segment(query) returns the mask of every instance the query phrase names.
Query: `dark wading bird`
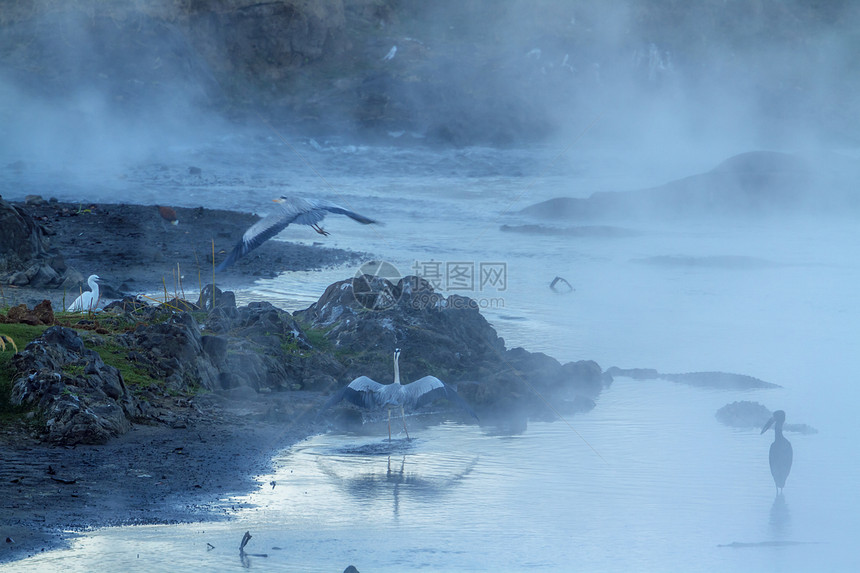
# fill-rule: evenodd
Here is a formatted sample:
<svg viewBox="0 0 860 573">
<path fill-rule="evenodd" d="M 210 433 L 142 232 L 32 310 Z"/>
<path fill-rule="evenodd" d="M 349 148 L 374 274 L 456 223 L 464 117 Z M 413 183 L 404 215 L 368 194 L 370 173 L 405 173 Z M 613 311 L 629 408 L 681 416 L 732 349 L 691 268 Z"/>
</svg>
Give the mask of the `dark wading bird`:
<svg viewBox="0 0 860 573">
<path fill-rule="evenodd" d="M 391 441 L 391 410 L 394 406 L 400 408 L 403 425 L 408 440 L 409 437 L 405 422 L 405 408 L 412 410 L 441 398 L 445 398 L 461 407 L 477 420 L 477 415 L 461 397 L 451 388 L 434 376 L 426 376 L 406 385 L 400 383 L 399 363 L 400 349 L 394 349 L 394 382 L 390 384 L 381 384 L 366 376 L 360 376 L 331 396 L 324 405 L 321 412 L 344 399 L 362 408 L 370 410 L 388 407 L 388 417 L 389 441 Z"/>
<path fill-rule="evenodd" d="M 326 235 L 330 234 L 318 225 L 328 213 L 332 213 L 345 215 L 362 224 L 371 224 L 377 221 L 348 210 L 327 200 L 283 196 L 272 201 L 279 203 L 279 208 L 247 229 L 242 238 L 223 262 L 217 267 L 216 271 L 223 270 L 248 253 L 279 233 L 290 224 L 300 224 L 310 226 L 319 234 Z"/>
<path fill-rule="evenodd" d="M 777 494 L 781 493 L 791 469 L 793 457 L 793 452 L 791 444 L 783 435 L 783 427 L 785 420 L 785 412 L 781 410 L 773 411 L 772 416 L 762 429 L 761 434 L 768 430 L 772 425 L 774 426 L 775 438 L 770 447 L 769 456 L 770 469 L 777 489 Z"/>
</svg>

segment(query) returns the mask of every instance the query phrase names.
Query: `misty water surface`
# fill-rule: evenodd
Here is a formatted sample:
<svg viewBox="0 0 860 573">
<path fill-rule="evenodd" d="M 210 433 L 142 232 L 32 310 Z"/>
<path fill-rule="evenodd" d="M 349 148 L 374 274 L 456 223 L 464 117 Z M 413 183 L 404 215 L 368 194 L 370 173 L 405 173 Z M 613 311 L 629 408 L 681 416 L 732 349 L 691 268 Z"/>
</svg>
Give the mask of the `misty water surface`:
<svg viewBox="0 0 860 573">
<path fill-rule="evenodd" d="M 559 149 L 430 151 L 303 140 L 296 147 L 327 178 L 324 184 L 273 135 L 228 135 L 136 166 L 86 193 L 72 184 L 54 188 L 59 199 L 109 200 L 118 190 L 126 200 L 260 210 L 283 192 L 324 196 L 386 223 L 370 229 L 331 217 L 326 245 L 370 251 L 407 274 L 426 261 L 506 264 L 506 288 L 456 292 L 481 300 L 483 312 L 508 343 L 564 360 L 595 359 L 603 366 L 646 367 L 665 372 L 717 370 L 747 374 L 781 385 L 783 389 L 749 392 L 696 389 L 663 381 L 616 380 L 601 396 L 594 411 L 552 423 L 531 423 L 523 433 L 453 423 L 422 427 L 420 415 L 409 421 L 415 441 L 398 438 L 389 454 L 384 425 L 375 434 L 314 436 L 278 456 L 275 475 L 260 477 L 260 490 L 241 500 L 224 500 L 235 519 L 229 522 L 109 529 L 84 533 L 70 548 L 14 564 L 17 570 L 168 569 L 278 569 L 339 571 L 352 562 L 362 571 L 443 570 L 604 570 L 765 571 L 856 570 L 854 543 L 860 508 L 852 487 L 860 452 L 854 441 L 859 368 L 856 362 L 860 230 L 849 217 L 742 220 L 668 225 L 662 222 L 619 223 L 633 232 L 630 236 L 581 238 L 505 233 L 499 225 L 524 223 L 514 212 L 534 202 L 559 195 L 582 196 L 599 189 L 644 187 L 689 174 L 698 163 L 704 171 L 725 157 L 662 165 L 624 160 L 600 149 L 559 154 Z M 820 430 L 816 435 L 792 435 L 796 458 L 783 498 L 775 499 L 766 456 L 772 434 L 722 427 L 713 416 L 718 407 L 736 400 L 755 400 Z M 240 301 L 267 299 L 291 311 L 308 306 L 333 281 L 351 277 L 356 268 L 339 268 L 262 280 L 239 295 Z M 236 549 L 245 529 L 254 535 L 248 552 L 269 554 L 242 562 Z M 281 237 L 310 243 L 320 239 L 312 230 L 290 227 Z M 559 295 L 547 287 L 555 275 L 566 278 L 576 291 Z M 731 266 L 707 263 L 745 256 L 762 264 Z M 40 181 L 23 178 L 20 190 L 40 189 Z M 202 180 L 188 177 L 187 165 L 202 167 Z"/>
</svg>

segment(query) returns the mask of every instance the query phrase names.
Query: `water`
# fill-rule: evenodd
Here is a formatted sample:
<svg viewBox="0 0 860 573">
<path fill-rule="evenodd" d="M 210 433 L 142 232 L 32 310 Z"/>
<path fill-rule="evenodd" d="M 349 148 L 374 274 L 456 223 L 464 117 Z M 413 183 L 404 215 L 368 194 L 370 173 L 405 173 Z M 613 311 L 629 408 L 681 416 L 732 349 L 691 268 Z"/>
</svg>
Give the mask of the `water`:
<svg viewBox="0 0 860 573">
<path fill-rule="evenodd" d="M 373 252 L 407 274 L 433 263 L 504 263 L 506 284 L 443 291 L 473 296 L 510 347 L 519 345 L 566 360 L 595 359 L 603 366 L 652 367 L 664 372 L 719 370 L 749 374 L 784 386 L 779 390 L 740 392 L 695 389 L 667 382 L 617 379 L 590 413 L 552 424 L 534 423 L 519 435 L 506 435 L 493 428 L 450 424 L 421 426 L 419 417 L 408 420 L 415 440 L 388 445 L 384 426 L 375 434 L 314 436 L 279 455 L 274 476 L 260 476 L 260 489 L 243 499 L 223 501 L 239 508 L 231 522 L 103 529 L 77 537 L 71 548 L 15 563 L 16 570 L 231 570 L 235 569 L 339 571 L 352 562 L 362 571 L 445 570 L 726 571 L 860 570 L 854 542 L 860 527 L 860 502 L 852 492 L 860 451 L 854 441 L 859 367 L 856 363 L 860 228 L 851 220 L 792 220 L 694 225 L 635 225 L 636 237 L 571 238 L 503 233 L 499 225 L 524 223 L 512 213 L 536 201 L 560 195 L 587 195 L 594 190 L 643 187 L 708 168 L 723 158 L 686 170 L 616 161 L 613 154 L 572 152 L 558 158 L 559 149 L 513 150 L 468 149 L 443 152 L 350 146 L 325 141 L 297 143 L 302 161 L 274 138 L 237 136 L 174 152 L 168 160 L 141 164 L 106 182 L 89 201 L 120 192 L 141 201 L 160 202 L 182 190 L 182 204 L 263 210 L 270 198 L 284 191 L 324 196 L 386 222 L 382 227 L 363 227 L 338 216 L 327 219 L 327 245 Z M 744 399 L 787 410 L 788 421 L 812 424 L 820 434 L 789 436 L 796 457 L 784 496 L 776 501 L 766 459 L 771 436 L 719 426 L 712 414 L 725 403 Z M 259 280 L 240 300 L 266 299 L 291 310 L 308 307 L 330 283 L 353 275 L 352 267 Z M 240 560 L 236 547 L 246 529 L 255 535 L 247 551 L 269 555 Z M 311 243 L 319 239 L 311 230 L 291 227 L 283 238 Z M 649 264 L 653 257 L 700 257 L 696 265 Z M 554 276 L 564 276 L 576 290 L 566 295 L 547 288 Z M 725 268 L 723 256 L 749 256 L 762 264 Z M 203 168 L 202 181 L 186 175 L 187 164 Z M 39 182 L 25 177 L 17 183 L 24 193 Z M 71 200 L 79 191 L 71 186 L 56 195 Z M 309 172 L 305 161 L 325 176 L 325 183 Z"/>
<path fill-rule="evenodd" d="M 783 504 L 775 502 L 765 458 L 769 440 L 754 431 L 727 430 L 716 425 L 711 413 L 725 401 L 725 392 L 697 390 L 664 382 L 646 383 L 620 378 L 601 399 L 600 408 L 572 420 L 576 429 L 605 459 L 597 457 L 566 424 L 535 423 L 522 435 L 500 436 L 473 426 L 446 424 L 422 429 L 410 443 L 397 436 L 393 446 L 377 437 L 338 435 L 314 436 L 278 456 L 275 474 L 260 477 L 260 490 L 228 503 L 248 503 L 233 522 L 107 529 L 86 534 L 67 549 L 17 563 L 20 571 L 39 571 L 47 565 L 68 571 L 111 570 L 240 570 L 243 565 L 236 547 L 246 529 L 254 534 L 247 551 L 268 556 L 247 558 L 253 568 L 263 570 L 339 571 L 351 562 L 364 571 L 564 570 L 609 571 L 760 571 L 857 570 L 852 552 L 857 523 L 849 473 L 815 470 L 835 466 L 819 436 L 791 436 L 797 460 Z M 801 544 L 724 547 L 733 543 L 760 544 L 770 542 Z M 767 392 L 749 393 L 751 399 L 767 399 Z M 822 495 L 822 491 L 850 492 L 845 495 Z"/>
</svg>

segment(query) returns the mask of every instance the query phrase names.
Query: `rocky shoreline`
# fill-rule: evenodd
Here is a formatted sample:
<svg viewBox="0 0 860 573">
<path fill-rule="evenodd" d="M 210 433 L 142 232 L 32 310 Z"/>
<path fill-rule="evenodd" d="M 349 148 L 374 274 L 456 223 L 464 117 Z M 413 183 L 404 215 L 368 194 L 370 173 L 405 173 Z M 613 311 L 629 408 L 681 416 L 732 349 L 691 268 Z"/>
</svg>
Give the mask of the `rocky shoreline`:
<svg viewBox="0 0 860 573">
<path fill-rule="evenodd" d="M 0 564 L 66 544 L 69 537 L 65 530 L 126 524 L 163 523 L 219 518 L 232 511 L 215 500 L 254 488 L 253 476 L 267 471 L 272 455 L 315 431 L 298 421 L 306 411 L 315 411 L 322 397 L 319 393 L 290 392 L 288 400 L 239 389 L 207 393 L 193 398 L 149 396 L 148 404 L 156 404 L 149 419 L 129 423 L 130 430 L 99 445 L 49 444 L 31 419 L 3 418 L 0 422 L 0 482 L 4 498 L 0 506 Z M 28 213 L 39 228 L 42 250 L 39 265 L 57 264 L 61 281 L 52 288 L 3 284 L 3 307 L 33 307 L 47 299 L 58 310 L 88 272 L 99 272 L 108 295 L 119 298 L 124 294 L 155 291 L 175 281 L 177 267 L 197 277 L 196 270 L 211 263 L 212 240 L 220 257 L 258 217 L 245 213 L 199 209 L 176 209 L 181 224 L 164 226 L 154 205 L 67 204 L 33 198 L 12 205 Z M 258 256 L 247 257 L 219 277 L 219 283 L 239 287 L 283 270 L 306 270 L 348 263 L 366 257 L 360 253 L 270 241 L 257 250 Z M 272 419 L 272 411 L 283 417 Z M 186 277 L 186 284 L 197 282 Z"/>
<path fill-rule="evenodd" d="M 39 264 L 22 267 L 18 274 L 6 271 L 0 260 L 0 283 L 3 289 L 0 305 L 11 306 L 23 303 L 32 306 L 47 298 L 57 310 L 75 298 L 90 274 L 99 274 L 106 298 L 116 299 L 145 292 L 159 292 L 166 288 L 170 294 L 199 290 L 202 285 L 212 282 L 213 244 L 216 262 L 220 262 L 239 240 L 246 229 L 260 218 L 254 214 L 201 208 L 174 208 L 180 224 L 174 226 L 166 223 L 154 205 L 65 203 L 34 196 L 25 202 L 6 202 L 0 196 L 0 212 L 7 213 L 13 209 L 23 210 L 32 220 L 36 228 L 29 231 L 39 236 L 30 239 L 30 243 L 43 242 L 41 246 L 35 245 L 22 255 Z M 252 253 L 218 275 L 218 286 L 238 289 L 260 278 L 271 278 L 282 272 L 317 269 L 355 263 L 370 257 L 366 253 L 327 248 L 322 243 L 311 246 L 280 241 L 267 241 Z M 0 254 L 9 251 L 0 231 Z M 4 217 L 0 222 L 12 228 L 12 220 Z"/>
<path fill-rule="evenodd" d="M 7 493 L 0 515 L 5 542 L 0 561 L 14 560 L 56 546 L 67 538 L 59 530 L 136 523 L 162 523 L 217 518 L 232 511 L 217 500 L 253 488 L 253 475 L 264 473 L 274 452 L 333 425 L 345 427 L 362 422 L 355 412 L 343 407 L 321 421 L 314 419 L 325 396 L 343 383 L 363 374 L 382 381 L 391 378 L 391 349 L 403 348 L 403 377 L 434 374 L 452 383 L 487 423 L 551 416 L 543 397 L 552 401 L 554 410 L 569 413 L 591 409 L 605 382 L 601 367 L 590 361 L 563 364 L 544 354 L 508 348 L 469 298 L 441 296 L 417 277 L 406 277 L 397 284 L 367 276 L 363 282 L 349 279 L 331 285 L 313 306 L 292 315 L 263 301 L 237 307 L 232 293 L 206 285 L 198 301 L 170 300 L 158 305 L 142 305 L 131 295 L 86 318 L 52 311 L 59 289 L 5 289 L 25 305 L 9 308 L 3 319 L 34 315 L 25 302 L 45 299 L 30 322 L 41 334 L 11 359 L 12 402 L 31 409 L 25 416 L 3 424 L 0 445 L 3 462 L 0 478 Z M 175 228 L 162 228 L 155 207 L 118 205 L 71 206 L 50 202 L 16 206 L 17 212 L 30 213 L 46 239 L 34 260 L 53 266 L 62 281 L 74 277 L 74 269 L 98 258 L 100 272 L 121 296 L 135 287 L 158 285 L 174 261 L 158 261 L 159 253 L 188 262 L 215 234 L 216 256 L 231 245 L 254 219 L 249 215 L 193 209 L 179 210 L 181 235 Z M 259 256 L 243 259 L 230 274 L 237 283 L 251 281 L 287 249 L 292 263 L 311 269 L 352 259 L 360 254 L 268 241 Z M 158 241 L 142 241 L 138 226 L 154 227 Z M 80 249 L 82 234 L 99 239 Z"/>
</svg>

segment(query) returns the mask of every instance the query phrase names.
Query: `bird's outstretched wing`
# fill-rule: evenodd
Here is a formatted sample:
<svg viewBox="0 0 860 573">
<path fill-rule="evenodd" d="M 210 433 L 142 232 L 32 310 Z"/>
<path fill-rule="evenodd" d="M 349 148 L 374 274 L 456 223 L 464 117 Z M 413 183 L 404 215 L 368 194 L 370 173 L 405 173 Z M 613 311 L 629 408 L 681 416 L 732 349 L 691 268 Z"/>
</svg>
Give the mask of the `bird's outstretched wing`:
<svg viewBox="0 0 860 573">
<path fill-rule="evenodd" d="M 381 391 L 385 388 L 385 385 L 379 383 L 366 376 L 360 376 L 347 385 L 341 388 L 330 397 L 319 411 L 322 412 L 341 401 L 345 400 L 358 406 L 363 408 L 370 409 L 376 408 L 382 405 L 379 399 Z"/>
<path fill-rule="evenodd" d="M 362 224 L 370 224 L 377 223 L 377 221 L 349 210 L 341 206 L 326 200 L 320 199 L 306 199 L 295 198 L 281 204 L 281 209 L 285 212 L 295 213 L 293 223 L 311 226 L 318 224 L 329 213 L 339 214 L 344 215 Z"/>
<path fill-rule="evenodd" d="M 216 271 L 220 271 L 230 266 L 237 260 L 279 233 L 292 223 L 310 226 L 314 226 L 321 222 L 329 212 L 345 215 L 363 224 L 377 223 L 376 221 L 353 212 L 326 200 L 308 199 L 297 197 L 284 198 L 280 203 L 277 210 L 262 219 L 247 229 L 242 238 L 223 262 L 217 266 Z"/>
<path fill-rule="evenodd" d="M 414 408 L 417 408 L 434 401 L 443 398 L 448 400 L 462 408 L 477 420 L 479 418 L 466 401 L 459 396 L 454 389 L 447 385 L 437 378 L 433 376 L 426 376 L 404 386 L 405 391 Z"/>
<path fill-rule="evenodd" d="M 328 203 L 320 206 L 322 208 L 332 213 L 344 215 L 362 224 L 371 224 L 378 223 L 378 221 L 348 210 L 335 204 Z M 310 224 L 309 222 L 304 224 Z"/>
<path fill-rule="evenodd" d="M 224 261 L 217 266 L 216 271 L 221 271 L 228 267 L 245 255 L 279 233 L 295 220 L 301 214 L 281 208 L 257 222 L 246 230 L 242 238 Z M 322 220 L 324 214 L 317 216 L 316 221 Z"/>
</svg>

